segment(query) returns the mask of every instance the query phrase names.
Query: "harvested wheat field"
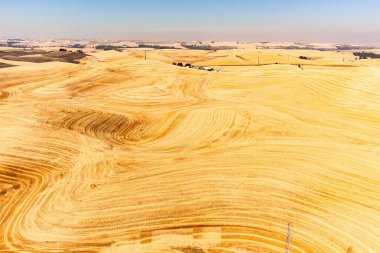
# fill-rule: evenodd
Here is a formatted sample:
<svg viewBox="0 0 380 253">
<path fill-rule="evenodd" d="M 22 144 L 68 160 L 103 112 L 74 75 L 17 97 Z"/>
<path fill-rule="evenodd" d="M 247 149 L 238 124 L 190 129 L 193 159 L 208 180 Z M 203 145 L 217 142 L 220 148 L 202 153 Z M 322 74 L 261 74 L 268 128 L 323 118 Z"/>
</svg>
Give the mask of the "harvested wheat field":
<svg viewBox="0 0 380 253">
<path fill-rule="evenodd" d="M 1 58 L 0 85 L 0 252 L 48 252 L 213 253 L 284 252 L 288 235 L 292 253 L 318 253 L 327 252 L 380 253 L 380 71 L 374 60 L 355 61 L 353 54 L 335 52 L 240 49 L 214 52 L 190 50 L 149 50 L 144 62 L 144 50 L 130 49 L 122 51 L 87 51 L 87 56 L 75 64 L 70 62 Z M 174 66 L 172 62 L 192 63 L 197 66 L 210 66 L 220 71 L 211 72 Z M 291 234 L 286 234 L 289 221 L 293 224 Z M 299 60 L 300 55 L 307 55 L 311 60 Z M 27 54 L 28 59 L 40 56 Z"/>
</svg>

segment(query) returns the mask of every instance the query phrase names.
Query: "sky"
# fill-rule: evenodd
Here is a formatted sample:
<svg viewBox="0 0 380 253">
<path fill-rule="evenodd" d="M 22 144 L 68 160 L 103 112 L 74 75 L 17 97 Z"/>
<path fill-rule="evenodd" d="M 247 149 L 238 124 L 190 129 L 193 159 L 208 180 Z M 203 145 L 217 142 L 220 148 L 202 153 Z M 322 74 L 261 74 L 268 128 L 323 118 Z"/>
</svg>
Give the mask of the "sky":
<svg viewBox="0 0 380 253">
<path fill-rule="evenodd" d="M 257 42 L 270 41 L 358 43 L 380 43 L 380 0 L 0 0 L 0 38 L 47 39 L 83 39 L 106 40 L 204 40 L 227 41 L 253 41 Z"/>
</svg>

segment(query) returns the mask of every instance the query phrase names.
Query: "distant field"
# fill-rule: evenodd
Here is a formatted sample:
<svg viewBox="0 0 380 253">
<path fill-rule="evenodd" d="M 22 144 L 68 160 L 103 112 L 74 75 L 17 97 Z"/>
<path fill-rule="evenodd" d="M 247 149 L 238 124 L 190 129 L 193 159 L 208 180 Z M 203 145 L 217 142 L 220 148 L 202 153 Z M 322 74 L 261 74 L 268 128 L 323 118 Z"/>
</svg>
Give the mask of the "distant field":
<svg viewBox="0 0 380 253">
<path fill-rule="evenodd" d="M 86 55 L 75 52 L 59 52 L 56 48 L 54 51 L 38 50 L 33 50 L 29 49 L 25 50 L 8 48 L 4 48 L 2 51 L 0 47 L 0 59 L 12 61 L 30 62 L 39 63 L 56 61 L 74 63 L 79 63 L 78 60 L 83 58 Z"/>
<path fill-rule="evenodd" d="M 291 253 L 316 253 L 327 252 L 380 253 L 380 70 L 376 59 L 356 60 L 352 52 L 270 49 L 241 49 L 213 51 L 189 50 L 147 50 L 147 62 L 144 49 L 129 49 L 118 51 L 84 50 L 86 55 L 59 53 L 57 48 L 31 50 L 0 48 L 0 252 L 49 252 L 212 253 L 285 252 L 288 222 L 292 222 Z M 172 62 L 213 67 L 219 72 L 211 72 L 174 66 Z M 310 60 L 301 60 L 299 56 L 307 56 Z"/>
</svg>

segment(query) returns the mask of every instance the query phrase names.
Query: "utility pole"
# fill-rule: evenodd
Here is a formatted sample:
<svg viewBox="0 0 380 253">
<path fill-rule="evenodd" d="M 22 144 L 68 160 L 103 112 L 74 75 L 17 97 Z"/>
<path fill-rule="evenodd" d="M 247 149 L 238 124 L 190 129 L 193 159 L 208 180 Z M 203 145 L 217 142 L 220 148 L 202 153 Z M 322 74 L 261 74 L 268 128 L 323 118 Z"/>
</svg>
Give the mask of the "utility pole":
<svg viewBox="0 0 380 253">
<path fill-rule="evenodd" d="M 291 222 L 289 222 L 287 226 L 287 231 L 286 242 L 285 253 L 291 253 L 291 247 L 292 235 L 293 223 Z"/>
<path fill-rule="evenodd" d="M 145 49 L 145 62 L 147 59 L 147 53 Z"/>
<path fill-rule="evenodd" d="M 258 52 L 258 66 L 260 66 L 260 56 Z"/>
</svg>

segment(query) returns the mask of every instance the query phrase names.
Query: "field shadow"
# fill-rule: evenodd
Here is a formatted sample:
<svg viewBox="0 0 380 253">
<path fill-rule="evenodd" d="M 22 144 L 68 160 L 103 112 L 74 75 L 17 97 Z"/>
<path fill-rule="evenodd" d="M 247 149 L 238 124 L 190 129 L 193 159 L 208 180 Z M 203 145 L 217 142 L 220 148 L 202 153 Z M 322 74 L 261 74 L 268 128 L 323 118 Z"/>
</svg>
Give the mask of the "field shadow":
<svg viewBox="0 0 380 253">
<path fill-rule="evenodd" d="M 13 65 L 0 62 L 0 69 L 3 68 L 12 67 L 17 65 Z"/>
</svg>

